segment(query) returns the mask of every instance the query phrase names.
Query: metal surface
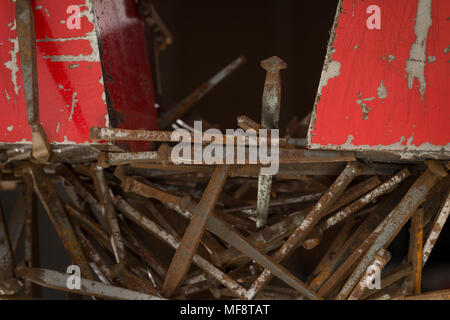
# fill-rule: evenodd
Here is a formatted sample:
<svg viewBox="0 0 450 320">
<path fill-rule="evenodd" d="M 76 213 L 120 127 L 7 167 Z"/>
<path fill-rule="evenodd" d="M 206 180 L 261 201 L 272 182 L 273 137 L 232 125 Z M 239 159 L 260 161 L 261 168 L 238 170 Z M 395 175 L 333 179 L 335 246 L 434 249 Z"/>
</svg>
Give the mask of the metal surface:
<svg viewBox="0 0 450 320">
<path fill-rule="evenodd" d="M 165 167 L 174 164 L 180 164 L 180 160 L 185 165 L 215 165 L 216 163 L 203 159 L 199 161 L 192 157 L 187 157 L 172 159 L 172 147 L 166 146 L 163 150 L 131 153 L 102 153 L 100 160 L 103 166 L 130 164 L 145 167 L 152 164 L 160 164 Z M 355 154 L 350 152 L 334 152 L 307 150 L 279 149 L 278 158 L 273 161 L 273 163 L 285 164 L 314 163 L 322 162 L 327 163 L 352 161 L 356 160 Z M 262 166 L 266 164 L 260 156 L 253 162 L 257 163 L 250 163 L 249 149 L 245 147 L 245 165 L 249 166 L 248 170 L 254 170 L 253 166 Z M 217 155 L 217 162 L 220 164 L 228 163 L 227 156 L 224 152 L 222 155 Z M 237 146 L 232 148 L 235 156 L 232 161 L 237 157 Z M 182 169 L 178 165 L 176 168 Z M 255 168 L 259 170 L 261 168 Z"/>
<path fill-rule="evenodd" d="M 121 197 L 116 197 L 115 204 L 119 210 L 145 229 L 153 234 L 171 246 L 172 248 L 176 249 L 180 246 L 180 241 L 150 220 L 142 215 L 128 204 Z M 203 258 L 198 255 L 194 255 L 193 262 L 214 278 L 239 296 L 245 298 L 246 296 L 246 290 L 233 280 Z"/>
<path fill-rule="evenodd" d="M 280 113 L 281 99 L 281 85 L 280 70 L 287 68 L 287 64 L 284 61 L 277 57 L 272 57 L 262 61 L 261 65 L 264 70 L 266 70 L 266 77 L 263 94 L 261 118 L 261 125 L 266 129 L 278 129 L 278 125 Z M 266 224 L 268 213 L 271 192 L 272 176 L 266 175 L 258 175 L 258 182 L 257 207 L 257 216 L 256 225 L 258 228 L 262 227 Z"/>
<path fill-rule="evenodd" d="M 394 210 L 389 214 L 377 228 L 365 241 L 358 249 L 363 251 L 362 246 L 369 243 L 369 247 L 363 258 L 339 292 L 336 299 L 345 299 L 350 293 L 362 273 L 367 267 L 370 262 L 373 258 L 375 252 L 382 248 L 387 247 L 410 217 L 424 200 L 425 197 L 434 185 L 447 174 L 446 170 L 437 162 L 427 161 L 428 168 L 416 181 Z"/>
<path fill-rule="evenodd" d="M 169 267 L 165 280 L 162 293 L 166 296 L 170 296 L 180 284 L 188 272 L 193 257 L 197 249 L 206 227 L 207 222 L 212 213 L 228 175 L 229 166 L 218 166 L 215 170 L 207 187 L 205 190 L 201 200 L 193 213 L 191 221 L 184 234 L 181 243 L 178 247 Z"/>
<path fill-rule="evenodd" d="M 432 69 L 441 63 L 442 55 L 424 65 L 413 59 L 407 59 L 404 70 L 420 80 L 416 73 L 425 66 L 427 86 L 409 89 L 407 79 L 389 74 L 400 63 L 385 53 L 377 64 L 384 64 L 383 81 L 377 90 L 378 99 L 368 99 L 366 93 L 380 77 L 377 69 L 370 80 L 356 75 L 340 89 L 339 84 L 350 73 L 346 59 L 352 59 L 351 66 L 361 64 L 360 58 L 369 52 L 376 53 L 384 47 L 361 41 L 367 33 L 346 32 L 345 26 L 362 21 L 363 0 L 341 1 L 320 86 L 316 109 L 302 120 L 292 119 L 284 137 L 254 135 L 242 138 L 226 133 L 222 139 L 194 128 L 192 121 L 204 121 L 204 128 L 218 128 L 190 111 L 191 107 L 245 61 L 241 56 L 173 108 L 162 93 L 158 61 L 149 61 L 146 44 L 156 56 L 171 43 L 173 37 L 149 1 L 70 0 L 81 9 L 81 29 L 68 29 L 67 0 L 28 2 L 18 1 L 0 3 L 0 24 L 6 18 L 11 24 L 0 30 L 0 62 L 6 61 L 0 82 L 6 91 L 0 95 L 0 127 L 9 128 L 0 141 L 0 190 L 20 193 L 13 210 L 0 220 L 0 299 L 40 299 L 48 294 L 44 287 L 68 292 L 67 299 L 80 299 L 81 295 L 104 299 L 356 299 L 448 299 L 448 291 L 421 293 L 422 267 L 428 259 L 449 215 L 449 163 L 416 160 L 415 142 L 423 140 L 423 126 L 416 121 L 416 102 L 422 91 L 427 108 L 423 120 L 442 109 L 434 106 L 436 79 Z M 262 101 L 261 125 L 244 115 L 237 116 L 237 127 L 246 130 L 278 129 L 281 101 L 280 71 L 287 65 L 277 56 L 260 62 L 267 72 Z M 37 199 L 42 204 L 73 264 L 81 269 L 81 289 L 66 286 L 69 275 L 40 267 L 40 258 L 47 253 L 42 231 L 37 218 Z M 183 141 L 191 151 L 203 148 L 223 148 L 222 164 L 185 158 L 182 164 L 171 157 L 178 139 L 173 136 L 175 131 L 157 131 L 151 66 L 156 68 L 162 127 L 184 128 L 192 141 Z M 332 139 L 341 139 L 340 134 L 352 135 L 353 139 L 341 147 L 364 141 L 364 148 L 385 149 L 387 141 L 394 139 L 413 121 L 416 125 L 401 142 L 388 145 L 390 151 L 406 151 L 400 157 L 384 152 L 305 150 L 306 127 L 310 120 L 315 131 L 310 133 L 310 139 L 321 141 L 323 128 L 332 133 Z M 236 165 L 236 145 L 241 141 L 248 159 L 252 147 L 279 142 L 279 156 L 273 159 L 280 170 L 265 176 L 261 171 L 266 165 L 260 160 Z M 414 46 L 418 50 L 436 38 L 434 26 L 440 23 L 441 0 L 418 1 L 420 16 L 416 24 L 423 24 L 423 5 L 432 3 L 430 39 Z M 45 143 L 31 143 L 26 109 L 32 124 L 42 124 L 51 143 L 52 156 L 47 158 Z M 403 244 L 400 231 L 411 220 L 409 251 L 392 249 L 392 262 L 383 270 L 391 257 L 386 250 L 394 239 Z M 399 98 L 411 105 L 411 117 L 398 126 L 399 116 L 386 111 L 394 103 L 402 110 Z M 348 123 L 356 119 L 367 126 L 350 132 L 339 121 L 345 116 Z M 356 86 L 362 90 L 354 111 L 346 99 Z M 19 24 L 32 18 L 36 18 L 36 53 L 33 59 L 33 24 Z M 446 138 L 446 132 L 437 121 L 435 141 Z M 373 289 L 367 283 L 375 276 L 381 276 L 381 286 Z M 13 24 L 15 8 L 20 13 L 24 4 L 27 14 L 17 17 L 17 25 Z M 418 157 L 439 157 L 440 153 L 429 154 L 429 145 Z M 343 55 L 345 46 L 356 42 L 351 54 Z M 384 35 L 387 30 L 373 30 L 369 38 Z M 390 24 L 391 17 L 383 12 L 383 26 Z M 396 81 L 402 81 L 406 88 L 393 90 Z M 144 20 L 147 28 L 149 44 L 144 41 Z M 412 12 L 409 4 L 403 13 L 407 18 Z M 325 112 L 323 107 L 332 104 L 335 110 Z M 382 122 L 391 120 L 389 131 Z M 395 49 L 403 52 L 405 41 Z M 379 0 L 383 11 L 387 1 Z M 337 146 L 331 142 L 320 147 Z"/>
<path fill-rule="evenodd" d="M 322 268 L 321 272 L 317 275 L 311 283 L 311 286 L 317 291 L 319 295 L 327 297 L 349 276 L 356 263 L 365 252 L 368 244 L 363 244 L 369 236 L 379 225 L 383 220 L 397 204 L 401 199 L 403 195 L 407 190 L 408 185 L 406 184 L 401 186 L 399 192 L 395 193 L 391 193 L 384 203 L 372 214 L 366 218 L 339 250 L 328 264 Z"/>
<path fill-rule="evenodd" d="M 137 6 L 135 1 L 112 0 L 108 1 L 92 0 L 92 4 L 95 15 L 96 27 L 100 37 L 99 49 L 103 76 L 96 81 L 104 85 L 104 97 L 108 108 L 109 126 L 106 121 L 106 127 L 155 130 L 158 126 L 158 121 L 152 73 L 148 51 L 145 39 L 144 21 L 140 17 Z M 129 142 L 117 144 L 122 148 L 132 151 L 148 150 L 152 145 L 148 142 Z M 85 129 L 87 134 L 91 126 L 103 126 L 101 123 L 97 125 L 89 123 Z"/>
<path fill-rule="evenodd" d="M 421 290 L 422 269 L 423 247 L 423 229 L 424 223 L 423 219 L 424 213 L 423 209 L 418 209 L 411 218 L 410 235 L 410 239 L 408 257 L 408 261 L 410 265 L 411 263 L 413 269 L 411 273 L 407 278 L 404 285 L 404 292 L 409 295 L 414 294 L 420 294 Z"/>
<path fill-rule="evenodd" d="M 104 284 L 100 282 L 94 281 L 87 279 L 81 278 L 81 289 L 68 289 L 66 284 L 67 280 L 70 275 L 50 270 L 37 268 L 19 268 L 15 271 L 19 276 L 38 284 L 54 289 L 73 292 L 102 298 L 111 299 L 138 300 L 161 300 L 161 298 L 122 288 Z"/>
<path fill-rule="evenodd" d="M 289 237 L 287 241 L 283 245 L 276 253 L 274 256 L 274 261 L 281 261 L 291 254 L 294 249 L 304 240 L 307 235 L 313 228 L 326 212 L 326 211 L 344 191 L 350 183 L 358 174 L 360 170 L 358 163 L 348 163 L 346 167 L 330 188 L 313 207 L 302 222 Z M 253 296 L 272 278 L 271 272 L 266 269 L 263 272 L 253 284 L 250 290 Z"/>
<path fill-rule="evenodd" d="M 400 183 L 409 176 L 410 172 L 406 169 L 404 169 L 398 173 L 378 187 L 374 189 L 348 206 L 334 214 L 323 222 L 322 224 L 318 226 L 318 233 L 321 234 L 326 230 L 337 224 L 370 203 L 374 201 L 379 197 L 388 192 L 393 190 Z"/>
<path fill-rule="evenodd" d="M 297 278 L 276 262 L 253 246 L 242 236 L 231 227 L 213 213 L 209 219 L 207 225 L 208 230 L 215 234 L 220 238 L 236 248 L 257 262 L 273 272 L 279 278 L 309 298 L 318 299 L 318 296 L 313 293 Z M 197 205 L 192 202 L 189 198 L 180 198 L 157 189 L 148 185 L 139 182 L 132 178 L 128 177 L 122 184 L 122 188 L 127 192 L 133 192 L 143 196 L 155 198 L 165 203 L 169 203 L 172 208 L 185 215 L 190 218 L 192 212 L 194 212 Z M 246 297 L 251 299 L 255 296 L 251 288 Z"/>
<path fill-rule="evenodd" d="M 37 212 L 36 208 L 37 200 L 30 181 L 27 183 L 28 187 L 24 193 L 25 208 L 24 235 L 24 255 L 25 265 L 30 268 L 39 267 L 40 263 L 39 236 L 39 230 Z M 41 288 L 29 281 L 24 281 L 24 292 L 27 297 L 41 297 Z"/>
</svg>

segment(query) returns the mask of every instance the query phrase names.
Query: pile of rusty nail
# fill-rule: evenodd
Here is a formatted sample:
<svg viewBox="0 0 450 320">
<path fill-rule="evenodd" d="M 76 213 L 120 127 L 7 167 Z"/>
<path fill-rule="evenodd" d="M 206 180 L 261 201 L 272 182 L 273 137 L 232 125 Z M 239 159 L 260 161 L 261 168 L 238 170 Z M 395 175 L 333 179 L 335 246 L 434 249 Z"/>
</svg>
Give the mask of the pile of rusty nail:
<svg viewBox="0 0 450 320">
<path fill-rule="evenodd" d="M 101 152 L 95 160 L 77 164 L 64 162 L 42 163 L 25 160 L 10 161 L 1 166 L 0 188 L 19 189 L 18 209 L 7 222 L 0 213 L 0 299 L 40 299 L 42 286 L 71 293 L 70 298 L 81 295 L 98 299 L 350 299 L 449 299 L 450 290 L 422 293 L 421 288 L 422 270 L 450 213 L 450 163 L 433 160 L 398 164 L 365 162 L 351 152 L 321 151 L 307 150 L 295 143 L 305 138 L 293 135 L 280 139 L 279 170 L 275 175 L 261 175 L 261 164 L 230 164 L 212 165 L 205 162 L 174 163 L 171 154 L 172 132 L 99 128 L 91 128 L 92 140 L 128 140 L 161 143 L 155 152 Z M 79 283 L 70 283 L 71 275 L 62 270 L 40 269 L 36 203 L 39 199 L 72 261 L 80 270 Z M 261 63 L 267 74 L 264 90 L 261 125 L 243 115 L 236 120 L 241 129 L 278 128 L 281 92 L 279 71 L 287 66 L 281 59 L 273 57 Z M 317 266 L 303 281 L 285 261 L 302 250 L 305 257 L 320 249 L 321 259 L 310 258 Z M 391 254 L 387 249 L 406 225 L 410 225 L 409 251 L 396 265 L 390 264 Z M 178 109 L 163 117 L 166 126 L 187 113 L 189 103 L 183 102 Z M 18 262 L 15 255 L 21 240 L 24 245 L 24 259 Z M 295 132 L 308 121 L 292 123 L 288 132 Z"/>
</svg>

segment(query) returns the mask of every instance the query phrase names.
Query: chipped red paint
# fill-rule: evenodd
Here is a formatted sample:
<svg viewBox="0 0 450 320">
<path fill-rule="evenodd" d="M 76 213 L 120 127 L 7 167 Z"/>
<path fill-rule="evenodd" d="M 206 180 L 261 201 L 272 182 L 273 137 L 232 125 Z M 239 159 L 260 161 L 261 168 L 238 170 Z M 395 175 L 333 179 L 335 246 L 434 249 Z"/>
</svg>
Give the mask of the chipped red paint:
<svg viewBox="0 0 450 320">
<path fill-rule="evenodd" d="M 41 121 L 50 141 L 54 143 L 90 143 L 89 128 L 95 126 L 117 125 L 121 127 L 140 129 L 156 129 L 156 112 L 151 75 L 145 43 L 143 24 L 138 18 L 135 2 L 126 0 L 110 1 L 72 0 L 34 0 L 33 5 L 36 25 L 37 56 L 39 87 L 40 113 Z M 4 0 L 0 2 L 0 144 L 25 143 L 31 142 L 31 133 L 27 122 L 22 75 L 14 18 L 15 14 L 14 1 Z M 66 24 L 72 13 L 67 13 L 67 8 L 73 5 L 79 6 L 81 12 L 80 29 L 69 29 Z M 148 142 L 130 146 L 131 150 L 148 147 Z M 109 91 L 106 95 L 104 81 Z M 102 41 L 99 45 L 98 35 Z"/>
<path fill-rule="evenodd" d="M 309 148 L 368 150 L 446 151 L 439 155 L 450 152 L 450 101 L 449 72 L 450 53 L 448 48 L 450 37 L 450 1 L 446 0 L 365 0 L 343 0 L 340 4 L 328 51 L 329 59 L 325 63 L 309 134 Z M 431 14 L 432 24 L 427 33 L 425 69 L 424 73 L 426 84 L 422 98 L 418 78 L 414 77 L 413 88 L 408 87 L 407 61 L 410 57 L 411 48 L 416 39 L 415 27 L 419 1 L 425 6 L 431 1 Z M 381 10 L 381 29 L 368 30 L 366 23 L 371 14 L 365 12 L 370 5 L 377 5 Z M 367 106 L 364 110 L 362 104 Z"/>
</svg>

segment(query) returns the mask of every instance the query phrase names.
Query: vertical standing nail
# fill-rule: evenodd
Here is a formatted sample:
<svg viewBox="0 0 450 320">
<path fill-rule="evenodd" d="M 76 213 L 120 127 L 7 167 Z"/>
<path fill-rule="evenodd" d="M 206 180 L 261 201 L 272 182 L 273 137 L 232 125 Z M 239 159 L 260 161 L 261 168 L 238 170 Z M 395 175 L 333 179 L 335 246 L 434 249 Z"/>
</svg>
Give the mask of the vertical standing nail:
<svg viewBox="0 0 450 320">
<path fill-rule="evenodd" d="M 262 106 L 262 116 L 261 125 L 267 129 L 278 129 L 280 109 L 281 99 L 281 87 L 280 70 L 287 68 L 287 63 L 275 56 L 262 61 L 261 60 L 261 65 L 264 70 L 266 70 L 266 78 L 264 88 Z"/>
<path fill-rule="evenodd" d="M 266 77 L 263 94 L 262 105 L 261 125 L 267 130 L 274 129 L 278 130 L 281 100 L 281 85 L 280 70 L 287 68 L 287 63 L 275 56 L 262 61 L 261 64 L 262 68 L 266 71 Z M 266 175 L 258 175 L 258 182 L 257 207 L 257 219 L 256 224 L 259 229 L 266 224 L 268 214 L 271 190 L 272 176 Z"/>
<path fill-rule="evenodd" d="M 269 209 L 271 190 L 272 176 L 266 175 L 258 175 L 258 187 L 257 200 L 256 223 L 256 228 L 260 228 L 264 227 L 267 222 L 267 220 Z"/>
</svg>

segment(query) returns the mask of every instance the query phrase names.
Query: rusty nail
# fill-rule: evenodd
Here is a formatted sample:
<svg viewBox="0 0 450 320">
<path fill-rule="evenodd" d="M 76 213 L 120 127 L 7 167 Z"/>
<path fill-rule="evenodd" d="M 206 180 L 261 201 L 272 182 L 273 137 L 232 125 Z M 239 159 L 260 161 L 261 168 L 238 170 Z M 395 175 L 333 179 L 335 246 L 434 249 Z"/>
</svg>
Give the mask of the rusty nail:
<svg viewBox="0 0 450 320">
<path fill-rule="evenodd" d="M 394 210 L 382 222 L 366 241 L 371 244 L 364 256 L 355 269 L 350 277 L 346 282 L 335 299 L 343 299 L 347 298 L 353 288 L 364 270 L 365 270 L 376 252 L 390 243 L 410 217 L 417 209 L 419 205 L 423 202 L 427 194 L 438 181 L 447 175 L 446 170 L 436 161 L 426 161 L 427 169 L 415 182 Z"/>
<path fill-rule="evenodd" d="M 218 198 L 228 175 L 229 166 L 218 166 L 215 170 L 207 187 L 204 192 L 201 200 L 194 212 L 190 223 L 184 234 L 181 242 L 173 258 L 166 276 L 162 292 L 166 296 L 170 296 L 178 287 L 181 282 L 184 278 L 188 271 L 193 257 L 196 251 L 206 227 L 207 222 L 216 204 Z"/>
</svg>

